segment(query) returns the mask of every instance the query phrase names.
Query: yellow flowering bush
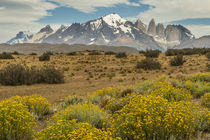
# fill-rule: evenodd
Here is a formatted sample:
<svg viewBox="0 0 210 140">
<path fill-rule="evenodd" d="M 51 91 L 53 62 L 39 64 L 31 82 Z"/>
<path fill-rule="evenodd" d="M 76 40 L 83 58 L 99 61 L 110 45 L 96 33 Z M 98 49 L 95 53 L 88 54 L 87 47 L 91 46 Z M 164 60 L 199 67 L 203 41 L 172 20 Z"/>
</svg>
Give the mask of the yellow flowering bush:
<svg viewBox="0 0 210 140">
<path fill-rule="evenodd" d="M 22 103 L 18 103 L 15 101 L 8 99 L 8 100 L 0 102 L 0 139 L 5 140 L 21 140 L 28 139 L 32 136 L 34 128 L 35 128 L 36 124 L 36 123 L 33 117 L 28 110 L 26 106 L 25 107 Z"/>
<path fill-rule="evenodd" d="M 210 82 L 210 74 L 206 73 L 197 73 L 191 76 L 187 77 L 187 79 L 193 82 L 198 82 L 196 81 L 201 82 Z"/>
<path fill-rule="evenodd" d="M 87 123 L 82 123 L 80 127 L 77 129 L 76 129 L 68 134 L 68 139 L 73 140 L 111 140 L 118 139 L 118 140 L 121 138 L 112 138 L 111 133 L 106 131 L 102 131 L 101 129 L 94 128 L 94 127 Z"/>
<path fill-rule="evenodd" d="M 208 108 L 210 108 L 210 93 L 206 93 L 201 97 L 202 101 L 202 105 Z"/>
<path fill-rule="evenodd" d="M 23 104 L 24 104 L 28 107 L 30 112 L 37 118 L 40 119 L 45 115 L 49 114 L 50 110 L 50 104 L 47 99 L 42 97 L 39 95 L 34 95 L 30 96 L 27 96 L 23 97 Z"/>
<path fill-rule="evenodd" d="M 82 104 L 78 103 L 80 104 L 71 105 L 66 108 L 66 109 L 59 112 L 52 117 L 54 121 L 61 120 L 70 120 L 75 119 L 79 122 L 85 122 L 89 123 L 97 128 L 107 128 L 109 124 L 108 115 L 107 113 L 98 106 L 97 106 L 93 104 L 88 103 L 84 104 Z"/>
<path fill-rule="evenodd" d="M 125 106 L 120 110 L 115 112 L 112 118 L 112 129 L 115 134 L 123 139 L 170 139 L 173 135 L 176 139 L 189 137 L 192 134 L 197 130 L 200 130 L 197 128 L 203 128 L 201 130 L 208 129 L 208 123 L 207 123 L 209 119 L 208 115 L 203 115 L 204 111 L 199 110 L 199 108 L 194 106 L 192 103 L 184 101 L 176 102 L 170 102 L 166 99 L 160 96 L 153 95 L 153 94 L 143 96 L 141 95 L 131 95 L 136 98 L 131 98 Z"/>
<path fill-rule="evenodd" d="M 61 140 L 68 139 L 68 134 L 76 128 L 79 128 L 80 124 L 75 121 L 77 120 L 58 120 L 57 122 L 50 125 L 36 134 L 35 139 L 36 140 Z"/>
<path fill-rule="evenodd" d="M 35 118 L 40 119 L 45 115 L 49 113 L 50 111 L 50 104 L 47 99 L 42 97 L 39 95 L 34 95 L 30 96 L 22 96 L 24 97 L 16 96 L 11 98 L 11 100 L 13 100 L 19 103 L 21 103 L 26 106 L 28 107 L 29 111 L 33 114 Z"/>
<path fill-rule="evenodd" d="M 190 92 L 184 89 L 175 87 L 170 83 L 167 81 L 155 81 L 152 87 L 153 91 L 152 89 L 151 94 L 157 95 L 162 97 L 168 100 L 169 101 L 179 101 L 183 100 L 187 101 L 191 99 L 191 95 Z"/>
</svg>

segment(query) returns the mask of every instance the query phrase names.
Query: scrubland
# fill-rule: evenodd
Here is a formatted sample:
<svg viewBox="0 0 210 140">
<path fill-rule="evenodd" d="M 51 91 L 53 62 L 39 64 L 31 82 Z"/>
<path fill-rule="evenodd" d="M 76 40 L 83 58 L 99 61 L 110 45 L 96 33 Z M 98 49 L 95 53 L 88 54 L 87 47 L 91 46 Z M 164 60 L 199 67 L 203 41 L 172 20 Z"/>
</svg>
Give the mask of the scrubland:
<svg viewBox="0 0 210 140">
<path fill-rule="evenodd" d="M 17 53 L 13 54 L 11 59 L 1 59 L 0 62 L 0 100 L 0 139 L 11 140 L 24 140 L 33 139 L 37 140 L 88 139 L 100 139 L 146 140 L 155 139 L 162 140 L 185 139 L 209 139 L 210 123 L 210 114 L 209 110 L 210 104 L 210 64 L 208 53 L 194 54 L 188 55 L 184 54 L 168 56 L 164 53 L 156 52 L 141 52 L 138 54 L 131 54 L 107 52 L 85 51 L 66 54 L 56 54 L 46 53 L 51 57 L 40 61 L 40 57 L 36 55 L 22 55 Z M 5 83 L 5 79 L 11 82 Z M 28 82 L 31 78 L 34 82 Z M 11 79 L 18 79 L 11 81 Z"/>
</svg>

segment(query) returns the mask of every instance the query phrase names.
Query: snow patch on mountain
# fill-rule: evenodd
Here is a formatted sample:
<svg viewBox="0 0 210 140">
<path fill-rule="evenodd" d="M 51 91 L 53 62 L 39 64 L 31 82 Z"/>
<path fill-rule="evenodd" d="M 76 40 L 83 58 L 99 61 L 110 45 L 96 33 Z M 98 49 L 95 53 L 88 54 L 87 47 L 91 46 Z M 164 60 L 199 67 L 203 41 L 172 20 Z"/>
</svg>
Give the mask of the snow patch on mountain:
<svg viewBox="0 0 210 140">
<path fill-rule="evenodd" d="M 28 40 L 30 40 L 33 36 L 33 34 L 29 31 L 23 31 L 19 32 L 16 36 L 17 37 L 15 37 L 10 40 L 5 43 L 7 44 L 11 44 L 9 45 L 24 43 L 28 42 Z"/>
</svg>

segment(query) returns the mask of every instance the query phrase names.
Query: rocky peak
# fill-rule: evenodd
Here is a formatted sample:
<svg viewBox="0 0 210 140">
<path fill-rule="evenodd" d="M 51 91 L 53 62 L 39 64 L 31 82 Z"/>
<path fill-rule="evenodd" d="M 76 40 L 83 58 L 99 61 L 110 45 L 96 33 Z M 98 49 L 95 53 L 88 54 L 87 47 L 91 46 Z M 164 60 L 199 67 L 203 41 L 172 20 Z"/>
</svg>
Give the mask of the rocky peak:
<svg viewBox="0 0 210 140">
<path fill-rule="evenodd" d="M 164 24 L 161 24 L 159 23 L 156 28 L 156 35 L 157 33 L 158 37 L 163 38 L 165 37 L 165 29 L 163 25 Z"/>
<path fill-rule="evenodd" d="M 127 20 L 124 19 L 117 14 L 116 13 L 112 13 L 112 14 L 107 15 L 103 17 L 102 16 L 103 21 L 109 25 L 109 26 L 116 27 L 125 23 Z"/>
<path fill-rule="evenodd" d="M 147 28 L 147 27 L 139 18 L 135 23 L 135 25 L 136 27 L 144 32 L 146 32 Z"/>
<path fill-rule="evenodd" d="M 194 39 L 195 38 L 189 30 L 184 27 L 180 25 L 168 25 L 166 28 L 165 33 L 167 41 L 175 41 L 179 40 L 180 42 L 180 43 L 185 41 Z"/>
<path fill-rule="evenodd" d="M 48 34 L 52 33 L 53 31 L 53 30 L 50 25 L 48 25 L 46 26 L 40 30 L 40 33 L 44 32 Z"/>
<path fill-rule="evenodd" d="M 155 21 L 156 20 L 152 19 L 149 24 L 148 31 L 146 32 L 150 35 L 155 36 L 156 34 L 156 26 Z"/>
</svg>

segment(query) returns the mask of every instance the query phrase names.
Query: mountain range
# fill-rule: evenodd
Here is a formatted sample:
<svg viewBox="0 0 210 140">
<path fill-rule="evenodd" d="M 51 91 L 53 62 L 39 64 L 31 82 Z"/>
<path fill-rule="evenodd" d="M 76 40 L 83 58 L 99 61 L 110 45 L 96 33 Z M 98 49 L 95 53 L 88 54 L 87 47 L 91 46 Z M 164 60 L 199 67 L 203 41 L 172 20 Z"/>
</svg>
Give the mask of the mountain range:
<svg viewBox="0 0 210 140">
<path fill-rule="evenodd" d="M 203 45 L 201 39 L 195 39 L 195 36 L 188 29 L 181 25 L 167 25 L 165 28 L 164 25 L 160 23 L 156 24 L 154 19 L 151 20 L 148 26 L 139 19 L 134 23 L 125 19 L 121 17 L 115 13 L 111 13 L 113 14 L 106 15 L 100 18 L 93 20 L 87 22 L 82 24 L 78 23 L 74 23 L 70 26 L 66 26 L 62 25 L 59 29 L 53 30 L 50 25 L 48 25 L 40 30 L 39 32 L 33 35 L 28 32 L 20 32 L 13 38 L 7 42 L 7 44 L 30 43 L 38 43 L 61 44 L 81 44 L 90 45 L 94 44 L 98 45 L 117 46 L 126 46 L 134 48 L 138 50 L 159 50 L 164 51 L 170 48 L 179 48 L 194 47 L 193 45 L 196 41 L 201 43 L 196 43 L 196 47 L 210 47 L 210 36 L 204 37 L 205 39 L 206 45 Z"/>
</svg>

